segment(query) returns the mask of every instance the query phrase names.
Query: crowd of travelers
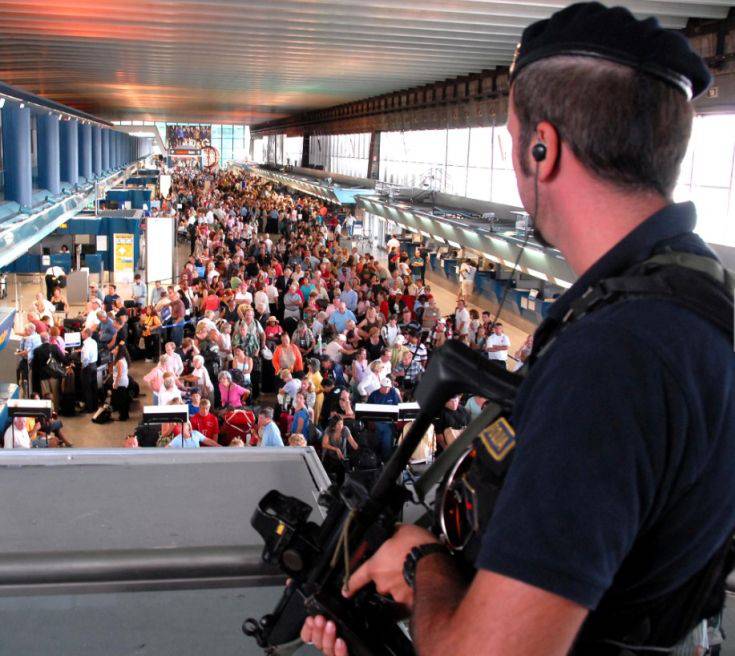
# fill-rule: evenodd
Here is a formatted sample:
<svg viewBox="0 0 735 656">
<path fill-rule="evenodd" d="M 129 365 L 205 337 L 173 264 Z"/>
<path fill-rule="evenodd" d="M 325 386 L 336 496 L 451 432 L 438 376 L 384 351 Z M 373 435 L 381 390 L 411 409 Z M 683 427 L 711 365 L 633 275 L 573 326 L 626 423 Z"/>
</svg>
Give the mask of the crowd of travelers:
<svg viewBox="0 0 735 656">
<path fill-rule="evenodd" d="M 443 317 L 421 271 L 412 266 L 398 239 L 390 238 L 386 260 L 361 251 L 349 238 L 355 222 L 353 215 L 310 198 L 295 196 L 258 177 L 224 172 L 210 178 L 192 169 L 174 176 L 172 205 L 176 206 L 179 236 L 189 244 L 190 254 L 175 285 L 156 285 L 141 316 L 146 357 L 154 364 L 144 378 L 156 404 L 187 403 L 190 412 L 192 441 L 205 445 L 315 445 L 331 475 L 339 478 L 348 466 L 367 466 L 387 460 L 404 427 L 388 421 L 364 421 L 355 415 L 356 403 L 394 405 L 411 399 L 433 350 L 449 339 L 458 339 L 479 350 L 500 366 L 507 366 L 510 343 L 500 323 L 492 324 L 490 313 L 468 309 L 460 296 L 455 313 Z M 481 409 L 485 399 L 474 398 L 449 402 L 415 459 L 431 460 L 436 449 L 444 449 Z M 180 437 L 180 426 L 165 427 L 158 444 Z"/>
<path fill-rule="evenodd" d="M 187 424 L 171 423 L 127 436 L 125 446 L 315 446 L 331 476 L 339 480 L 350 467 L 376 467 L 387 459 L 407 427 L 397 422 L 369 420 L 355 414 L 356 404 L 394 405 L 411 400 L 433 351 L 452 338 L 463 342 L 503 368 L 523 359 L 530 349 L 530 340 L 510 357 L 510 340 L 490 314 L 468 308 L 461 288 L 454 312 L 444 317 L 424 276 L 425 268 L 410 259 L 395 234 L 386 243 L 387 258 L 363 251 L 351 240 L 356 218 L 349 212 L 309 197 L 294 195 L 257 176 L 230 172 L 205 173 L 198 169 L 176 169 L 171 193 L 159 212 L 176 218 L 180 243 L 188 245 L 189 255 L 172 285 L 156 282 L 150 290 L 137 274 L 128 299 L 123 300 L 112 283 L 103 292 L 93 285 L 82 328 L 81 397 L 88 412 L 97 412 L 98 390 L 92 372 L 102 353 L 109 353 L 112 407 L 124 421 L 129 415 L 132 385 L 151 394 L 154 406 L 187 404 L 190 418 Z M 481 397 L 456 398 L 447 403 L 414 456 L 415 463 L 428 462 L 454 439 L 486 403 Z M 63 341 L 32 318 L 27 329 L 47 336 L 42 343 L 63 351 Z M 128 368 L 131 359 L 144 358 L 151 366 L 140 382 L 134 382 Z M 58 388 L 37 390 L 51 391 L 58 406 Z"/>
</svg>

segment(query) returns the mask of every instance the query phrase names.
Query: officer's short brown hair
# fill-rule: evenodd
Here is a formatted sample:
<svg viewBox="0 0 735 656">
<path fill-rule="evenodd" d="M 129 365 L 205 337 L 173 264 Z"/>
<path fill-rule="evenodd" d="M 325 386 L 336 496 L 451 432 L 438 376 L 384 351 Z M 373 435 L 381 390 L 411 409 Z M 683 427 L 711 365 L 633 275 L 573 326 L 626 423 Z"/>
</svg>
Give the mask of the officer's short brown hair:
<svg viewBox="0 0 735 656">
<path fill-rule="evenodd" d="M 598 178 L 630 191 L 655 191 L 667 198 L 671 197 L 690 136 L 693 113 L 691 105 L 682 92 L 669 84 L 625 66 L 596 58 L 572 56 L 557 56 L 536 62 L 521 70 L 512 86 L 512 102 L 521 126 L 520 144 L 522 153 L 528 153 L 538 124 L 546 120 L 555 127 L 561 140 L 566 143 L 581 163 Z M 533 164 L 527 156 L 521 155 L 520 160 L 524 175 L 533 175 Z"/>
</svg>

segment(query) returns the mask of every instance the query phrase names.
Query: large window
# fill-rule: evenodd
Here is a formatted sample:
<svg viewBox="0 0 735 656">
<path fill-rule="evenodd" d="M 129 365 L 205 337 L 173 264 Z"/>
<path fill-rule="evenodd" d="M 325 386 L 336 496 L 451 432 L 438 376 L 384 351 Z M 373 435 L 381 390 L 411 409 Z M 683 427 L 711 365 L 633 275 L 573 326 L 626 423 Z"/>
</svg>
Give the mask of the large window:
<svg viewBox="0 0 735 656">
<path fill-rule="evenodd" d="M 695 203 L 697 210 L 697 232 L 707 241 L 735 247 L 735 115 L 695 116 L 690 144 L 682 165 L 674 197 L 678 201 L 690 200 Z"/>
<path fill-rule="evenodd" d="M 427 188 L 439 191 L 444 191 L 446 183 L 445 167 L 447 155 L 447 130 L 425 130 L 421 131 L 395 132 L 385 132 L 381 134 L 380 156 L 380 179 L 393 184 Z"/>
<path fill-rule="evenodd" d="M 315 135 L 310 137 L 309 151 L 310 165 L 323 167 L 324 170 L 345 175 L 360 177 L 367 177 L 371 133 L 358 133 L 356 134 L 326 135 Z"/>
<path fill-rule="evenodd" d="M 284 145 L 285 153 L 285 163 L 294 166 L 301 166 L 303 150 L 303 136 L 298 136 L 296 137 L 286 137 Z"/>
<path fill-rule="evenodd" d="M 512 162 L 512 139 L 506 125 L 493 128 L 492 174 L 491 189 L 491 198 L 493 202 L 517 206 L 521 205 L 520 199 L 517 188 L 517 184 Z"/>
<path fill-rule="evenodd" d="M 254 138 L 252 142 L 252 152 L 251 156 L 253 162 L 260 164 L 266 163 L 266 138 Z"/>
<path fill-rule="evenodd" d="M 233 161 L 243 161 L 247 159 L 250 145 L 250 133 L 249 126 L 225 124 L 202 124 L 158 122 L 154 123 L 140 121 L 133 124 L 155 125 L 158 129 L 161 136 L 164 140 L 168 140 L 169 127 L 180 125 L 199 125 L 211 129 L 211 145 L 216 148 L 220 155 L 220 164 L 224 166 Z M 131 122 L 119 122 L 125 124 Z M 166 142 L 167 147 L 171 146 Z"/>
<path fill-rule="evenodd" d="M 381 137 L 381 153 L 380 176 L 382 180 L 395 184 L 427 188 L 461 196 L 510 204 L 519 204 L 512 167 L 510 137 L 505 127 L 474 128 L 383 133 Z"/>
<path fill-rule="evenodd" d="M 249 130 L 249 126 L 221 124 L 212 124 L 212 145 L 217 149 L 220 154 L 220 161 L 223 166 L 232 161 L 243 161 L 247 159 L 246 154 L 248 150 L 250 137 Z"/>
<path fill-rule="evenodd" d="M 506 127 L 475 128 L 397 132 L 386 132 L 381 135 L 380 179 L 388 183 L 418 187 L 462 196 L 514 205 L 520 204 L 512 168 L 510 136 Z"/>
</svg>

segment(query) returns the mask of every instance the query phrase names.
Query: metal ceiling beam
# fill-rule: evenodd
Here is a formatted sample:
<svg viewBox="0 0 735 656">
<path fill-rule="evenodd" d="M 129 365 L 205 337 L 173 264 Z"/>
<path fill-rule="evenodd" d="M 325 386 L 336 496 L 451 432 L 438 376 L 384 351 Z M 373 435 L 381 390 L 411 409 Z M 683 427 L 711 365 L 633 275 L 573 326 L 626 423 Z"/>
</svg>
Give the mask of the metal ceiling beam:
<svg viewBox="0 0 735 656">
<path fill-rule="evenodd" d="M 520 33 L 532 21 L 547 17 L 568 0 L 281 0 L 126 0 L 124 12 L 117 0 L 6 0 L 0 7 L 0 78 L 110 118 L 142 117 L 149 119 L 258 123 L 268 118 L 342 104 L 400 89 L 508 65 Z M 665 26 L 682 28 L 690 16 L 704 22 L 725 17 L 731 0 L 631 0 L 625 4 L 638 16 L 656 15 Z"/>
<path fill-rule="evenodd" d="M 395 20 L 405 19 L 403 13 L 409 14 L 410 19 L 423 17 L 410 15 L 429 13 L 447 17 L 456 16 L 462 21 L 476 16 L 535 20 L 547 17 L 550 12 L 567 6 L 565 0 L 554 0 L 512 3 L 502 2 L 441 2 L 437 0 L 429 0 L 422 3 L 423 11 L 417 13 L 415 4 L 408 2 L 394 3 L 383 0 L 353 0 L 303 3 L 281 0 L 279 4 L 279 15 L 276 21 L 293 15 L 313 17 L 320 21 L 346 12 L 353 17 L 358 9 L 370 15 L 385 11 L 393 14 Z M 192 15 L 202 18 L 211 18 L 211 4 L 193 3 L 176 3 L 176 18 L 172 18 L 169 8 L 157 9 L 156 5 L 147 5 L 145 16 L 160 23 L 162 27 L 175 22 L 177 17 Z M 686 18 L 692 14 L 692 5 L 680 2 L 637 0 L 626 4 L 637 15 L 680 16 Z M 272 12 L 272 3 L 247 3 L 247 12 L 243 12 L 243 2 L 230 3 L 220 0 L 217 4 L 218 14 L 226 18 Z M 706 7 L 698 6 L 701 17 L 722 18 L 722 14 L 715 13 L 721 2 L 709 2 Z M 8 3 L 10 11 L 16 12 L 16 7 L 29 7 L 18 11 L 23 15 L 38 13 L 33 3 Z M 116 3 L 104 2 L 95 5 L 99 9 L 112 11 L 116 17 L 120 17 Z M 65 3 L 64 7 L 75 6 L 82 12 L 89 7 L 84 3 Z M 167 4 L 158 2 L 158 7 Z M 130 23 L 135 19 L 127 19 Z"/>
</svg>

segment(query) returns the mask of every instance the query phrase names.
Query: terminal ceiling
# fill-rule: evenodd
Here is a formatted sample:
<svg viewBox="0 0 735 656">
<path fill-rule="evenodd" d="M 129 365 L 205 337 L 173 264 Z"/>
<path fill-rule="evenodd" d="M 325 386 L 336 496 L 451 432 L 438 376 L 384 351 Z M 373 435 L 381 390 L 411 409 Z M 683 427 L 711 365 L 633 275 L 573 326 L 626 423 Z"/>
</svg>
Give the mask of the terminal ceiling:
<svg viewBox="0 0 735 656">
<path fill-rule="evenodd" d="M 528 0 L 505 2 L 487 0 L 116 0 L 4 0 L 0 5 L 0 80 L 109 120 L 124 119 L 256 124 L 306 110 L 320 108 L 509 64 L 523 27 L 567 4 L 564 0 Z M 731 0 L 637 0 L 623 3 L 640 16 L 657 15 L 667 27 L 683 28 L 689 18 L 720 19 L 726 17 Z"/>
</svg>

